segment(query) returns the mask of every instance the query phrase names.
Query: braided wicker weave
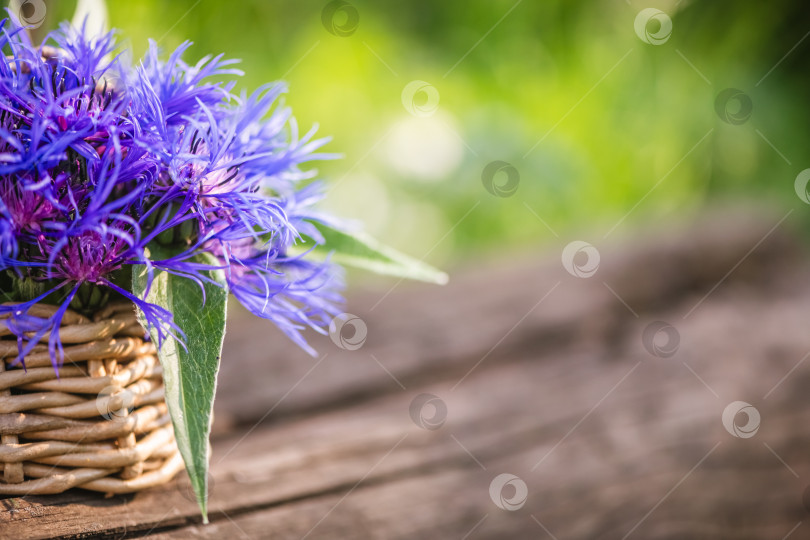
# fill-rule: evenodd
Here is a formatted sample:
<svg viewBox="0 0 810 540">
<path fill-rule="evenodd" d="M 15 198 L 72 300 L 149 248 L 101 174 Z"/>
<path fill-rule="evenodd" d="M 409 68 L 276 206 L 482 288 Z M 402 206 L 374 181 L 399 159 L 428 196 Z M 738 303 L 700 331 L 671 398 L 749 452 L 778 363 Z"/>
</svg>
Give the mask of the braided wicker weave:
<svg viewBox="0 0 810 540">
<path fill-rule="evenodd" d="M 109 493 L 128 493 L 168 482 L 183 466 L 164 399 L 162 373 L 153 345 L 143 340 L 144 332 L 137 321 L 131 303 L 107 306 L 91 320 L 69 310 L 65 315 L 59 333 L 64 344 L 65 360 L 58 377 L 53 369 L 46 344 L 38 344 L 25 359 L 26 369 L 12 363 L 17 354 L 17 341 L 0 320 L 0 473 L 0 495 L 56 494 L 75 487 Z M 50 316 L 55 308 L 41 304 L 30 311 L 31 315 Z"/>
</svg>

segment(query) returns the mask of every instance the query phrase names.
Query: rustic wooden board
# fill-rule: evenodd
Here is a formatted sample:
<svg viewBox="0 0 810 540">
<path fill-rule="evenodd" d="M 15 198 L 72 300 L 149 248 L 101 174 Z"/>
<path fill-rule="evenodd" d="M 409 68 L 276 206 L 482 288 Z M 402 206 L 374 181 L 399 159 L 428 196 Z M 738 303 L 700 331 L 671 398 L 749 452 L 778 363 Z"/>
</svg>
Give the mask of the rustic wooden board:
<svg viewBox="0 0 810 540">
<path fill-rule="evenodd" d="M 557 257 L 483 268 L 463 274 L 444 290 L 401 284 L 379 302 L 389 289 L 363 292 L 349 306 L 369 324 L 368 342 L 358 351 L 342 351 L 325 339 L 317 347 L 328 355 L 313 359 L 271 339 L 257 322 L 238 315 L 231 325 L 219 391 L 212 469 L 211 524 L 202 527 L 185 478 L 136 495 L 109 498 L 81 491 L 54 496 L 0 499 L 0 538 L 27 538 L 100 536 L 298 538 L 757 538 L 810 537 L 810 520 L 802 498 L 810 482 L 810 393 L 810 361 L 803 361 L 810 348 L 810 285 L 801 251 L 783 227 L 770 231 L 782 215 L 725 214 L 686 230 L 648 234 L 645 240 L 600 247 L 602 265 L 594 278 L 576 279 L 561 270 Z M 763 418 L 757 435 L 747 439 L 731 437 L 720 420 L 724 408 L 735 399 L 750 402 Z M 670 359 L 651 356 L 640 339 L 648 322 L 666 320 L 680 332 L 680 347 Z M 502 472 L 517 475 L 529 489 L 524 506 L 512 512 L 498 508 L 490 497 L 490 482 Z M 432 393 L 447 407 L 446 421 L 435 430 L 420 428 L 410 415 L 415 396 Z"/>
<path fill-rule="evenodd" d="M 783 215 L 749 209 L 714 213 L 690 225 L 659 225 L 639 239 L 601 246 L 601 265 L 594 279 L 576 279 L 563 270 L 558 253 L 545 246 L 542 257 L 533 258 L 521 253 L 510 263 L 476 260 L 470 269 L 452 272 L 451 285 L 441 288 L 403 282 L 356 293 L 347 309 L 367 321 L 368 339 L 360 351 L 341 351 L 327 338 L 314 337 L 313 345 L 329 357 L 307 376 L 313 364 L 309 357 L 260 320 L 246 316 L 229 325 L 219 390 L 226 397 L 217 401 L 217 417 L 221 428 L 236 423 L 251 423 L 266 412 L 269 404 L 275 406 L 273 416 L 330 408 L 331 404 L 387 392 L 398 387 L 373 357 L 404 382 L 434 378 L 439 373 L 465 371 L 497 343 L 497 351 L 525 347 L 554 347 L 558 341 L 575 339 L 610 340 L 614 327 L 633 317 L 604 284 L 608 285 L 635 309 L 648 311 L 684 300 L 684 294 L 696 293 L 695 302 L 712 287 L 759 241 L 768 236 L 727 279 L 747 281 L 754 286 L 761 280 L 770 281 L 796 254 L 795 244 L 782 226 L 771 230 Z M 290 392 L 291 386 L 306 374 L 306 382 Z M 538 306 L 539 302 L 559 281 L 560 285 Z"/>
</svg>

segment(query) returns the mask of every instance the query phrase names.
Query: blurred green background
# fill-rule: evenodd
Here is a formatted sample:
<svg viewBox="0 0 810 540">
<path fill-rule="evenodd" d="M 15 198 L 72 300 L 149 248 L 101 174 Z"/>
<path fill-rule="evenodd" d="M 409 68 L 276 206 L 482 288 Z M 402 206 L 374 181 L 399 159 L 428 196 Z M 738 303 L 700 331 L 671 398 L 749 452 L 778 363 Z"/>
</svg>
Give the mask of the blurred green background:
<svg viewBox="0 0 810 540">
<path fill-rule="evenodd" d="M 327 148 L 345 158 L 317 165 L 330 187 L 326 204 L 341 215 L 362 220 L 373 234 L 413 255 L 443 266 L 460 257 L 496 256 L 584 235 L 593 243 L 616 238 L 650 220 L 684 218 L 715 198 L 755 197 L 773 199 L 784 205 L 801 206 L 792 182 L 810 163 L 804 154 L 809 139 L 807 83 L 810 43 L 806 3 L 795 1 L 750 2 L 723 0 L 664 1 L 496 0 L 377 2 L 354 0 L 348 2 L 243 0 L 238 2 L 145 0 L 108 2 L 111 23 L 136 58 L 144 52 L 148 38 L 156 39 L 167 54 L 186 39 L 194 42 L 186 61 L 221 52 L 243 60 L 241 87 L 249 91 L 270 80 L 286 79 L 291 89 L 287 98 L 303 131 L 318 122 L 320 134 L 334 137 Z M 659 45 L 643 42 L 633 25 L 640 10 L 654 6 L 672 18 L 671 36 Z M 496 159 L 511 164 L 520 175 L 517 191 L 510 197 L 494 196 L 483 187 L 482 170 Z M 744 94 L 720 107 L 738 123 L 724 122 L 716 110 L 717 95 L 731 87 Z M 642 35 L 667 35 L 658 18 L 642 26 Z M 414 79 L 432 86 L 403 99 L 403 89 Z M 62 0 L 49 13 L 69 17 L 76 2 Z M 494 177 L 496 187 L 508 181 L 504 171 Z M 744 110 L 746 97 L 753 107 L 749 118 Z"/>
</svg>

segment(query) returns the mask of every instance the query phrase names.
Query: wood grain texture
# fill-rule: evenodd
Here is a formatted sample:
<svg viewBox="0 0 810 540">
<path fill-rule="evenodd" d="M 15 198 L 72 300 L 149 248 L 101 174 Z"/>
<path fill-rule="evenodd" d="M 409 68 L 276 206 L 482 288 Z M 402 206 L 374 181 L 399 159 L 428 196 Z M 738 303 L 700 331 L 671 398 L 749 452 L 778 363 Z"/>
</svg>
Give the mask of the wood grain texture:
<svg viewBox="0 0 810 540">
<path fill-rule="evenodd" d="M 648 233 L 643 239 L 599 247 L 602 263 L 594 278 L 577 279 L 562 271 L 557 256 L 484 267 L 459 275 L 444 289 L 401 284 L 379 303 L 387 289 L 359 293 L 348 309 L 368 322 L 368 341 L 357 351 L 341 351 L 327 339 L 316 346 L 327 355 L 311 360 L 237 312 L 229 327 L 218 395 L 212 464 L 211 525 L 202 526 L 185 476 L 164 489 L 108 498 L 79 490 L 53 497 L 23 497 L 0 500 L 0 538 L 149 536 L 159 538 L 594 538 L 607 539 L 782 538 L 801 522 L 789 538 L 810 538 L 810 516 L 802 498 L 810 482 L 810 393 L 810 337 L 805 326 L 810 317 L 809 268 L 797 243 L 783 226 L 771 231 L 783 214 L 724 213 L 685 229 Z M 748 440 L 731 436 L 720 421 L 725 406 L 738 399 L 753 404 L 762 415 L 760 430 Z M 497 507 L 490 496 L 490 482 L 502 472 L 518 476 L 529 489 L 524 506 L 512 512 Z M 679 350 L 669 359 L 650 355 L 640 339 L 649 322 L 668 321 L 680 334 Z M 414 397 L 432 393 L 447 407 L 446 420 L 436 429 L 423 429 L 410 417 Z"/>
</svg>

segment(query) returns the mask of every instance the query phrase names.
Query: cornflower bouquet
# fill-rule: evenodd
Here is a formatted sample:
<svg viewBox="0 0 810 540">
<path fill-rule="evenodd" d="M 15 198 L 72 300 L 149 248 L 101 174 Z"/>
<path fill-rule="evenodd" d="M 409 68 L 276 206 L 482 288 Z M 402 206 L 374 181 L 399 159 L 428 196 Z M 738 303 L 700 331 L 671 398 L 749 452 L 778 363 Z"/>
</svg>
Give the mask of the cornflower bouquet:
<svg viewBox="0 0 810 540">
<path fill-rule="evenodd" d="M 46 343 L 54 371 L 65 362 L 59 327 L 68 310 L 89 314 L 116 300 L 130 302 L 149 337 L 156 345 L 165 383 L 166 398 L 178 446 L 205 516 L 210 425 L 215 385 L 225 328 L 226 304 L 230 293 L 253 314 L 271 321 L 296 343 L 314 355 L 301 333 L 308 328 L 323 333 L 340 310 L 343 263 L 403 277 L 442 282 L 445 276 L 426 265 L 386 248 L 315 208 L 324 190 L 303 164 L 336 156 L 320 152 L 327 139 L 315 139 L 314 129 L 300 135 L 290 111 L 279 102 L 285 85 L 269 83 L 250 94 L 235 94 L 235 82 L 217 82 L 239 75 L 235 62 L 216 55 L 188 65 L 181 58 L 191 43 L 183 44 L 163 62 L 153 41 L 144 59 L 134 68 L 117 55 L 114 33 L 92 36 L 65 23 L 36 47 L 16 21 L 3 21 L 0 42 L 7 55 L 0 67 L 0 289 L 4 297 L 0 318 L 17 341 L 16 363 L 24 367 L 27 354 Z M 56 306 L 47 317 L 35 308 L 43 303 Z"/>
</svg>

